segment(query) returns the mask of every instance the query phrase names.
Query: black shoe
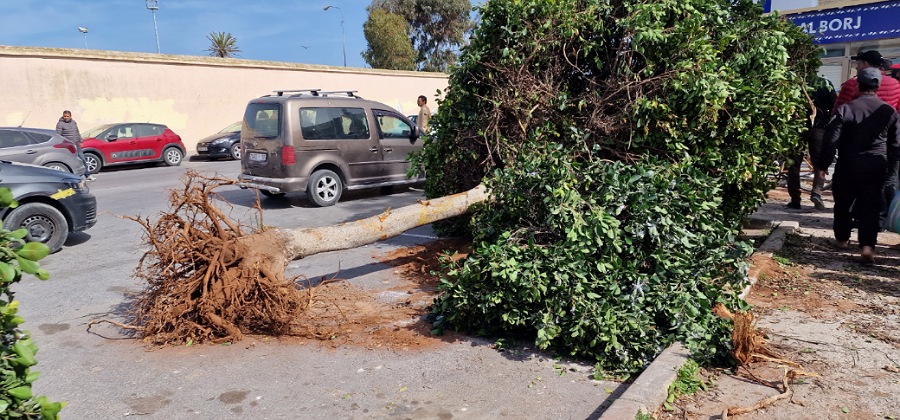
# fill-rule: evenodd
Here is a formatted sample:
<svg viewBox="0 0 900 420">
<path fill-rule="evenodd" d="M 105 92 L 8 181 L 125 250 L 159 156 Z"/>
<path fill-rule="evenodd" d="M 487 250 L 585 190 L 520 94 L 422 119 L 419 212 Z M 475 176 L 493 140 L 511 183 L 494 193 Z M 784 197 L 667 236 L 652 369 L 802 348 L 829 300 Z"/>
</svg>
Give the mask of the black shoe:
<svg viewBox="0 0 900 420">
<path fill-rule="evenodd" d="M 801 209 L 801 205 L 799 201 L 794 201 L 792 200 L 791 202 L 787 203 L 786 207 L 790 209 L 794 209 L 798 210 Z"/>
</svg>

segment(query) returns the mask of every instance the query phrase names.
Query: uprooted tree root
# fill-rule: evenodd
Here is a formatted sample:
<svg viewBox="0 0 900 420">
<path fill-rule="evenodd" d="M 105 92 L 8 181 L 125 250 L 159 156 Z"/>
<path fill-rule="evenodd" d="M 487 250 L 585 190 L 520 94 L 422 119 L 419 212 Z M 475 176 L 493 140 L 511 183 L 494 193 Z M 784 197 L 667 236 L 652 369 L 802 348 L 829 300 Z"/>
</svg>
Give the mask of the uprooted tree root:
<svg viewBox="0 0 900 420">
<path fill-rule="evenodd" d="M 145 231 L 144 244 L 149 247 L 140 260 L 134 276 L 147 282 L 147 287 L 137 298 L 131 313 L 133 326 L 102 320 L 91 323 L 106 322 L 139 332 L 144 341 L 154 344 L 171 344 L 238 341 L 246 334 L 321 336 L 329 333 L 315 330 L 313 324 L 303 323 L 305 310 L 316 300 L 313 286 L 302 288 L 295 279 L 285 279 L 284 270 L 287 261 L 281 240 L 263 230 L 238 224 L 211 202 L 210 197 L 217 197 L 216 188 L 236 182 L 228 179 L 203 177 L 192 170 L 185 175 L 183 189 L 172 189 L 169 196 L 171 209 L 152 223 L 149 218 L 125 217 L 141 224 Z M 262 212 L 257 202 L 259 223 L 262 227 Z"/>
<path fill-rule="evenodd" d="M 713 309 L 713 313 L 722 318 L 733 320 L 732 342 L 733 346 L 732 355 L 737 362 L 739 367 L 744 367 L 751 380 L 776 389 L 781 393 L 763 399 L 752 405 L 744 407 L 729 407 L 722 414 L 722 419 L 726 419 L 731 416 L 752 412 L 773 404 L 779 400 L 789 398 L 794 394 L 790 384 L 794 379 L 801 376 L 818 377 L 815 373 L 803 371 L 800 365 L 784 358 L 770 349 L 763 333 L 756 328 L 753 312 L 732 312 L 719 302 Z M 750 364 L 761 361 L 775 363 L 784 367 L 784 373 L 780 381 L 768 381 L 757 377 L 745 368 Z"/>
</svg>

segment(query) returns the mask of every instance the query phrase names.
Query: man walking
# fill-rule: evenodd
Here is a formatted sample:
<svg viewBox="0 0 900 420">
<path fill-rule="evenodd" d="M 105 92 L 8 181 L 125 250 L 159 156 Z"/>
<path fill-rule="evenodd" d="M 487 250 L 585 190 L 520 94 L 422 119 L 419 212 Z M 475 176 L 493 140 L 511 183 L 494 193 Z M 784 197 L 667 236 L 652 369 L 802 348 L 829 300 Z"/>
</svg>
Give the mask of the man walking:
<svg viewBox="0 0 900 420">
<path fill-rule="evenodd" d="M 79 131 L 77 123 L 72 117 L 70 110 L 65 110 L 56 125 L 56 130 L 58 134 L 75 144 L 77 152 L 77 156 L 81 159 L 85 167 L 85 175 L 86 179 L 91 181 L 96 179 L 92 174 L 91 176 L 82 147 L 82 138 Z"/>
<path fill-rule="evenodd" d="M 882 205 L 882 189 L 889 174 L 896 173 L 900 164 L 900 118 L 894 108 L 875 96 L 882 82 L 883 76 L 879 68 L 872 66 L 860 70 L 855 80 L 859 90 L 859 97 L 835 109 L 834 116 L 827 126 L 824 141 L 824 150 L 816 167 L 830 163 L 837 149 L 838 155 L 832 186 L 835 203 L 833 229 L 838 247 L 845 248 L 849 243 L 852 219 L 851 206 L 858 220 L 858 240 L 861 251 L 861 263 L 874 264 L 874 250 L 879 229 L 879 215 Z"/>
<path fill-rule="evenodd" d="M 813 108 L 809 114 L 808 123 L 808 130 L 801 135 L 802 140 L 806 143 L 811 162 L 816 162 L 821 154 L 823 137 L 836 96 L 833 86 L 830 81 L 816 74 L 810 74 L 807 84 L 812 93 Z M 801 209 L 801 195 L 800 172 L 803 154 L 795 157 L 792 165 L 788 168 L 787 179 L 787 187 L 791 200 L 787 205 L 788 208 Z M 826 209 L 821 195 L 825 181 L 825 173 L 811 168 L 814 172 L 814 176 L 810 199 L 818 211 Z"/>
<path fill-rule="evenodd" d="M 431 116 L 431 112 L 427 105 L 427 99 L 424 95 L 420 95 L 417 99 L 417 104 L 420 108 L 417 118 L 417 125 L 420 130 L 420 132 L 424 133 L 427 131 L 430 121 Z"/>
</svg>

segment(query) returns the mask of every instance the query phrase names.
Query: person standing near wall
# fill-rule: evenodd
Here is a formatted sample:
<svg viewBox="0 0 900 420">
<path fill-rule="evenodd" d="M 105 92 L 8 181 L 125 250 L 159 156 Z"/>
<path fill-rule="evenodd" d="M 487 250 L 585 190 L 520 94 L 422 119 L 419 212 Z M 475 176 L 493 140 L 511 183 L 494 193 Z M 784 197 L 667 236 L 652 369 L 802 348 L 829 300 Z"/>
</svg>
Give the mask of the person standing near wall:
<svg viewBox="0 0 900 420">
<path fill-rule="evenodd" d="M 91 181 L 96 179 L 92 174 L 91 176 L 82 147 L 82 137 L 80 134 L 77 123 L 72 117 L 70 110 L 65 110 L 56 125 L 56 132 L 71 142 L 75 144 L 77 152 L 77 156 L 81 159 L 85 167 L 85 174 L 86 179 Z"/>
<path fill-rule="evenodd" d="M 420 108 L 417 118 L 416 122 L 420 132 L 424 133 L 427 131 L 430 121 L 431 116 L 431 112 L 427 105 L 427 99 L 424 95 L 420 95 L 417 99 L 417 104 Z"/>
<path fill-rule="evenodd" d="M 861 69 L 856 79 L 860 93 L 859 97 L 835 109 L 834 116 L 827 126 L 824 141 L 825 150 L 816 165 L 833 160 L 836 149 L 838 157 L 833 178 L 832 187 L 835 202 L 833 230 L 837 246 L 845 249 L 849 244 L 853 215 L 858 218 L 858 240 L 861 251 L 861 263 L 874 264 L 874 253 L 879 227 L 879 213 L 882 207 L 882 191 L 889 174 L 896 174 L 900 165 L 900 119 L 895 109 L 876 96 L 879 86 L 885 78 L 878 66 Z"/>
</svg>

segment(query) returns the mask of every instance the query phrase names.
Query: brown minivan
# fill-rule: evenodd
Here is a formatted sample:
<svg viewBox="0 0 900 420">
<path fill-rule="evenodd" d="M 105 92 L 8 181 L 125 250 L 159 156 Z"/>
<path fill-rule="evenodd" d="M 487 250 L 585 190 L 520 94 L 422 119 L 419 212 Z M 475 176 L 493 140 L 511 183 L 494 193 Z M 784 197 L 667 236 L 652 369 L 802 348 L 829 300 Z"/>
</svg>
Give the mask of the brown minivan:
<svg viewBox="0 0 900 420">
<path fill-rule="evenodd" d="M 241 160 L 242 172 L 239 177 L 240 188 L 256 188 L 269 197 L 280 197 L 287 193 L 305 191 L 310 201 L 319 206 L 332 206 L 339 200 L 344 190 L 405 185 L 420 182 L 425 178 L 408 179 L 409 153 L 421 148 L 420 135 L 415 124 L 389 106 L 357 96 L 354 91 L 323 92 L 319 89 L 283 90 L 250 101 L 245 112 L 241 134 Z"/>
</svg>

